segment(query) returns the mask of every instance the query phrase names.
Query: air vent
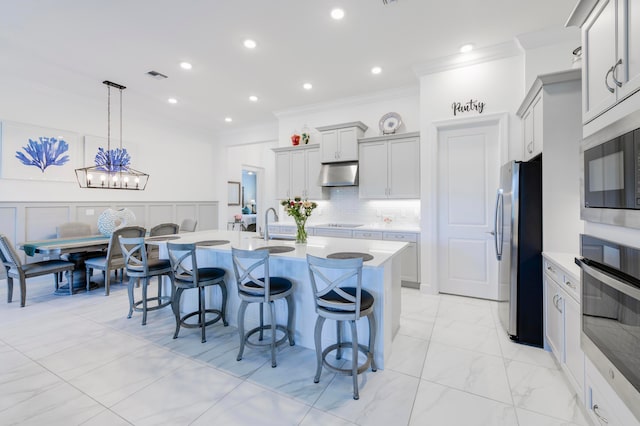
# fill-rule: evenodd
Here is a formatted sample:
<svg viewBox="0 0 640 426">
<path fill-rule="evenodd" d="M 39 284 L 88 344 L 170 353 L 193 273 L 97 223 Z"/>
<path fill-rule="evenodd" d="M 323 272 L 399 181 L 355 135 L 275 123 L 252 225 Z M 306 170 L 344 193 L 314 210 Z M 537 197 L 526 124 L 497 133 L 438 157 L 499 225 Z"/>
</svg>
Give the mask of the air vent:
<svg viewBox="0 0 640 426">
<path fill-rule="evenodd" d="M 155 79 L 161 80 L 164 79 L 168 78 L 167 76 L 159 72 L 153 70 L 146 73 L 148 74 L 148 75 Z"/>
</svg>

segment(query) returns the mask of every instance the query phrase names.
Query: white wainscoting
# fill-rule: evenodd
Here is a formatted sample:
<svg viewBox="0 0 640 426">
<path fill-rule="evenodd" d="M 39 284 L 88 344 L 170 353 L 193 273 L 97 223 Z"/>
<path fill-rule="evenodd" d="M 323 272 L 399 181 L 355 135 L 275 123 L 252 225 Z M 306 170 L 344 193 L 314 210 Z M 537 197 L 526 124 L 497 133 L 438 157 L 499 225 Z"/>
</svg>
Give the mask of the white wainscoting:
<svg viewBox="0 0 640 426">
<path fill-rule="evenodd" d="M 218 202 L 193 201 L 195 202 L 125 202 L 121 203 L 89 202 L 0 202 L 0 233 L 9 237 L 14 244 L 29 240 L 35 240 L 55 238 L 57 226 L 64 223 L 77 221 L 90 224 L 93 232 L 97 234 L 97 218 L 107 208 L 130 208 L 136 216 L 136 224 L 149 229 L 157 224 L 169 222 L 180 224 L 184 218 L 194 218 L 198 221 L 197 230 L 218 229 Z M 4 269 L 0 273 L 0 278 L 4 276 Z M 37 257 L 28 258 L 34 261 Z"/>
</svg>

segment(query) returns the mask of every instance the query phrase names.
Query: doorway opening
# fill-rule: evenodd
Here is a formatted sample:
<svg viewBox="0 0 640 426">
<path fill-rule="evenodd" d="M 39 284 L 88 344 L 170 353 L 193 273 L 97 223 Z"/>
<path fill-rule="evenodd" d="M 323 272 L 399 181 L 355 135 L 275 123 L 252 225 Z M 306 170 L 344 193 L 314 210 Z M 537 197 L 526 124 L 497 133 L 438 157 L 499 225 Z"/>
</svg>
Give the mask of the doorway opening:
<svg viewBox="0 0 640 426">
<path fill-rule="evenodd" d="M 258 167 L 242 165 L 242 177 L 241 200 L 243 220 L 244 227 L 248 231 L 253 232 L 257 232 L 259 212 L 262 206 L 262 181 L 263 169 Z"/>
</svg>

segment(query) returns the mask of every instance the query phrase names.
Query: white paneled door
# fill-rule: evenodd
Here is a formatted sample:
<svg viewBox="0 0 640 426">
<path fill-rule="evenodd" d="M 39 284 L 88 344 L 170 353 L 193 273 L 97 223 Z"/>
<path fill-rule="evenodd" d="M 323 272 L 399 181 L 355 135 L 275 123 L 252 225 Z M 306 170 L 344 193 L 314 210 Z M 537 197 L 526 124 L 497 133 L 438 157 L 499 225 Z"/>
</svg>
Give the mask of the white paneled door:
<svg viewBox="0 0 640 426">
<path fill-rule="evenodd" d="M 452 128 L 439 129 L 438 136 L 438 270 L 439 287 L 441 292 L 496 300 L 498 296 L 498 266 L 493 245 L 493 226 L 495 191 L 499 184 L 500 157 L 499 152 L 499 124 L 494 121 L 490 123 L 473 123 Z"/>
</svg>

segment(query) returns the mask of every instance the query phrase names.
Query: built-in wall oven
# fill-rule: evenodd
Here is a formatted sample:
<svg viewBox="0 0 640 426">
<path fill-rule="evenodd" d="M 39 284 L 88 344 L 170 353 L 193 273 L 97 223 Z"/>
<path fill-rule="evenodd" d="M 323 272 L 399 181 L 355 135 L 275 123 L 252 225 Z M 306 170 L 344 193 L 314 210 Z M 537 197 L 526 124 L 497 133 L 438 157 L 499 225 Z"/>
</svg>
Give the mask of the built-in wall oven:
<svg viewBox="0 0 640 426">
<path fill-rule="evenodd" d="M 581 235 L 581 258 L 576 258 L 576 262 L 582 270 L 581 321 L 581 346 L 585 353 L 638 419 L 640 419 L 640 249 L 629 247 L 609 241 L 586 235 Z"/>
</svg>

